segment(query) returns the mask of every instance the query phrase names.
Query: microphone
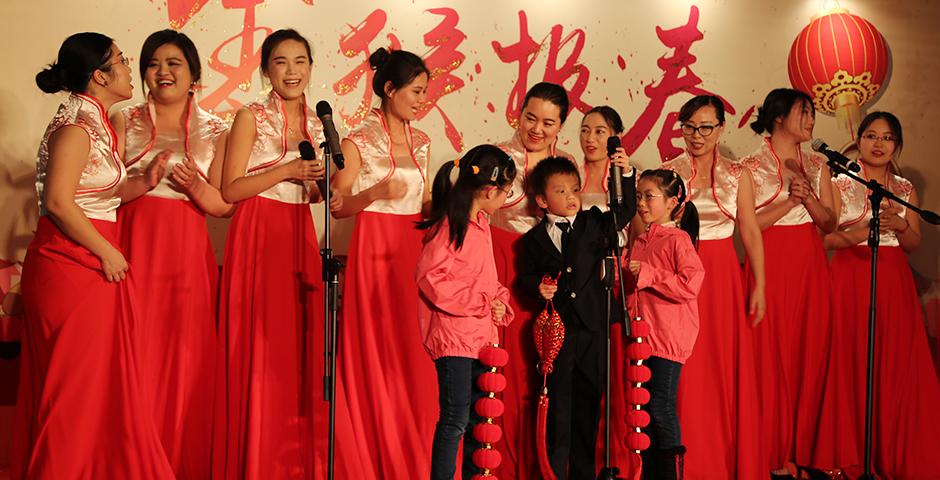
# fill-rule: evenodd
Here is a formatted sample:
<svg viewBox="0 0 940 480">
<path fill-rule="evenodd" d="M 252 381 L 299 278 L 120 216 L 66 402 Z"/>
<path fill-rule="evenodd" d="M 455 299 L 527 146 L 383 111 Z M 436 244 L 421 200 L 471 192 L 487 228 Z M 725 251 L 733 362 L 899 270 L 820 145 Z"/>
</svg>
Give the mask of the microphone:
<svg viewBox="0 0 940 480">
<path fill-rule="evenodd" d="M 332 109 L 328 102 L 322 100 L 317 103 L 315 108 L 317 117 L 321 120 L 324 128 L 324 132 L 332 160 L 338 170 L 344 169 L 344 156 L 341 150 L 340 143 L 340 139 L 336 131 L 334 123 L 332 119 Z"/>
<path fill-rule="evenodd" d="M 833 150 L 820 138 L 817 138 L 812 141 L 811 148 L 815 151 L 824 155 L 831 161 L 853 172 L 859 172 L 861 168 L 856 162 L 852 161 L 842 154 Z"/>
<path fill-rule="evenodd" d="M 298 149 L 302 159 L 308 161 L 316 160 L 316 152 L 312 144 L 308 140 L 304 140 L 299 144 Z M 318 187 L 322 198 L 326 198 L 328 194 L 326 179 L 316 180 L 317 189 Z"/>
<path fill-rule="evenodd" d="M 610 195 L 609 200 L 610 204 L 623 204 L 622 177 L 622 172 L 620 167 L 611 162 L 610 165 L 608 194 Z M 621 140 L 619 136 L 615 135 L 611 135 L 607 140 L 607 154 L 609 158 L 615 154 L 617 149 L 621 147 Z"/>
</svg>

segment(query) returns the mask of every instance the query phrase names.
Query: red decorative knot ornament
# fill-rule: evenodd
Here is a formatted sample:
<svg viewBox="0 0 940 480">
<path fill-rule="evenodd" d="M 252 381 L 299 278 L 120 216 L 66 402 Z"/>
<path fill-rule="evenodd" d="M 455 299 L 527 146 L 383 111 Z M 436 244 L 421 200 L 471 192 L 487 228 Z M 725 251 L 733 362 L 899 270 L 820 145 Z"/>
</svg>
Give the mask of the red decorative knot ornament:
<svg viewBox="0 0 940 480">
<path fill-rule="evenodd" d="M 882 87 L 888 72 L 889 58 L 885 40 L 881 34 L 870 22 L 841 8 L 828 10 L 813 18 L 794 40 L 788 59 L 789 76 L 792 86 L 812 96 L 816 110 L 836 115 L 842 125 L 848 128 L 853 137 L 860 118 L 860 107 L 871 101 Z"/>
<path fill-rule="evenodd" d="M 644 363 L 650 356 L 652 351 L 647 339 L 651 330 L 649 323 L 643 320 L 639 315 L 631 320 L 631 330 L 633 341 L 627 348 L 628 365 L 626 375 L 629 386 L 627 394 L 627 410 L 625 421 L 631 430 L 626 439 L 627 445 L 636 458 L 636 471 L 639 475 L 641 461 L 639 457 L 640 452 L 650 447 L 650 437 L 641 430 L 650 424 L 650 415 L 641 408 L 650 401 L 650 392 L 641 386 L 651 378 L 651 371 Z M 638 311 L 635 307 L 633 311 Z"/>
<path fill-rule="evenodd" d="M 479 360 L 490 370 L 480 375 L 477 379 L 477 385 L 485 393 L 484 397 L 479 399 L 475 404 L 475 412 L 484 420 L 474 426 L 473 433 L 474 438 L 483 445 L 473 453 L 472 458 L 475 465 L 482 469 L 482 473 L 473 476 L 473 480 L 499 480 L 492 472 L 501 464 L 501 454 L 492 446 L 502 438 L 502 429 L 494 420 L 504 413 L 504 403 L 495 396 L 505 389 L 507 382 L 505 377 L 496 370 L 508 364 L 508 352 L 495 344 L 484 348 L 480 351 Z"/>
<path fill-rule="evenodd" d="M 547 375 L 553 371 L 553 364 L 563 344 L 565 336 L 565 328 L 562 320 L 554 306 L 552 300 L 548 300 L 543 310 L 535 320 L 534 329 L 534 340 L 540 361 L 537 367 L 539 372 L 543 375 L 543 386 L 538 401 L 536 436 L 540 472 L 545 480 L 557 480 L 549 461 L 546 442 L 546 429 L 548 406 L 549 402 L 547 386 Z M 547 275 L 542 278 L 542 283 L 550 285 L 556 285 L 561 272 L 554 279 Z"/>
</svg>

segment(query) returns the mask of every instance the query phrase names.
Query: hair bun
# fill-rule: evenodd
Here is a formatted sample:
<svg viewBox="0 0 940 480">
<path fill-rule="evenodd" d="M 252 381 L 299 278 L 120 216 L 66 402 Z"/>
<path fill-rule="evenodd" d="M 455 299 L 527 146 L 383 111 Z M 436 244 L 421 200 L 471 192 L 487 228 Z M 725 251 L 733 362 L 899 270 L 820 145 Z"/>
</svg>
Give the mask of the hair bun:
<svg viewBox="0 0 940 480">
<path fill-rule="evenodd" d="M 389 59 L 391 55 L 390 51 L 383 47 L 376 50 L 370 55 L 369 59 L 369 63 L 372 70 L 377 70 L 386 63 Z"/>
<path fill-rule="evenodd" d="M 57 63 L 53 63 L 48 67 L 38 73 L 35 79 L 37 85 L 43 92 L 51 94 L 56 93 L 64 89 L 64 83 L 63 72 L 61 68 Z"/>
<path fill-rule="evenodd" d="M 757 115 L 756 119 L 750 123 L 750 128 L 758 134 L 763 134 L 767 130 L 766 125 L 766 113 L 763 107 L 757 107 Z"/>
</svg>

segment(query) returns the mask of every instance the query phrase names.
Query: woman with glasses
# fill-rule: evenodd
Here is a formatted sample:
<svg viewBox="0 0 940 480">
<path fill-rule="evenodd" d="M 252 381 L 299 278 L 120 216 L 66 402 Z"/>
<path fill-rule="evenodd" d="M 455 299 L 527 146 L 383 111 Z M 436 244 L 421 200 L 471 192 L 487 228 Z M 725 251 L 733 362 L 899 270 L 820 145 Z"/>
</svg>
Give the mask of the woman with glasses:
<svg viewBox="0 0 940 480">
<path fill-rule="evenodd" d="M 70 92 L 47 128 L 40 145 L 37 163 L 37 188 L 40 216 L 36 234 L 27 251 L 22 274 L 24 313 L 23 353 L 13 442 L 11 479 L 64 479 L 87 478 L 166 479 L 175 477 L 160 442 L 140 375 L 140 343 L 135 334 L 140 318 L 132 293 L 133 274 L 117 242 L 116 207 L 154 188 L 165 171 L 166 156 L 155 159 L 141 175 L 129 179 L 119 152 L 118 140 L 108 119 L 108 110 L 116 103 L 132 98 L 130 64 L 110 37 L 89 32 L 72 35 L 62 43 L 57 61 L 36 75 L 36 83 L 45 93 Z"/>
<path fill-rule="evenodd" d="M 723 100 L 715 96 L 703 95 L 687 101 L 679 111 L 679 120 L 686 150 L 682 155 L 663 164 L 663 168 L 676 171 L 688 187 L 690 199 L 698 209 L 700 224 L 698 250 L 707 278 L 698 297 L 700 327 L 693 354 L 684 365 L 678 399 L 679 416 L 682 420 L 682 438 L 688 450 L 685 459 L 685 470 L 689 478 L 714 478 L 763 479 L 767 474 L 759 461 L 757 379 L 753 363 L 753 326 L 761 321 L 765 308 L 763 245 L 754 207 L 754 183 L 749 171 L 720 154 L 718 144 L 724 131 L 725 113 Z M 737 226 L 755 282 L 754 292 L 746 299 L 733 238 Z"/>
<path fill-rule="evenodd" d="M 919 215 L 888 199 L 881 202 L 876 309 L 874 397 L 872 457 L 874 473 L 881 478 L 910 479 L 938 478 L 940 471 L 940 384 L 932 363 L 918 296 L 907 258 L 921 243 Z M 866 187 L 847 177 L 839 176 L 833 181 L 835 188 L 834 205 L 838 213 L 839 230 L 824 237 L 825 247 L 835 251 L 831 261 L 833 342 L 822 417 L 812 465 L 825 470 L 863 466 L 863 450 L 871 254 L 867 241 L 872 212 Z M 858 129 L 860 177 L 875 180 L 900 198 L 916 206 L 919 202 L 917 193 L 910 181 L 900 176 L 896 161 L 904 142 L 900 121 L 889 112 L 872 112 L 864 118 Z"/>
<path fill-rule="evenodd" d="M 117 210 L 122 249 L 135 270 L 135 294 L 140 306 L 141 322 L 136 334 L 141 340 L 141 375 L 148 397 L 152 399 L 154 419 L 175 472 L 179 478 L 208 478 L 211 438 L 211 419 L 216 342 L 216 289 L 218 282 L 218 268 L 206 226 L 206 215 L 229 216 L 234 208 L 223 200 L 219 191 L 227 126 L 222 120 L 196 106 L 194 91 L 200 79 L 201 68 L 196 47 L 186 35 L 169 29 L 153 33 L 144 41 L 139 66 L 147 101 L 124 109 L 112 119 L 129 176 L 145 171 L 157 156 L 170 152 L 167 167 L 172 172 L 151 191 Z"/>
<path fill-rule="evenodd" d="M 795 460 L 804 465 L 809 459 L 816 430 L 830 344 L 829 281 L 827 262 L 819 231 L 825 234 L 835 230 L 830 172 L 822 156 L 800 147 L 811 139 L 815 120 L 815 111 L 810 97 L 802 91 L 781 88 L 770 91 L 751 126 L 757 134 L 768 133 L 758 150 L 741 160 L 741 164 L 750 170 L 754 180 L 757 221 L 762 231 L 765 255 L 766 316 L 755 329 L 755 362 L 758 370 L 763 440 L 768 456 L 772 478 L 791 478 L 785 465 Z M 753 274 L 748 260 L 745 272 L 751 298 L 758 294 L 761 280 Z"/>
</svg>

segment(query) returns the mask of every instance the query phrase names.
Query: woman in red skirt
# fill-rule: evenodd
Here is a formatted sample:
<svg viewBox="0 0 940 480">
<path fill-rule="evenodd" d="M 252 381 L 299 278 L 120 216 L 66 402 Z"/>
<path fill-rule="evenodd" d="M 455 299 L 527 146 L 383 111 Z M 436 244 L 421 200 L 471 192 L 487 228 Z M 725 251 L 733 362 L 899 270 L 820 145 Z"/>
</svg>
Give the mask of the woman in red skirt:
<svg viewBox="0 0 940 480">
<path fill-rule="evenodd" d="M 581 208 L 586 211 L 595 206 L 604 211 L 609 211 L 608 184 L 611 158 L 607 155 L 607 142 L 609 137 L 622 135 L 624 128 L 620 114 L 608 105 L 594 107 L 585 114 L 581 122 L 579 139 L 584 161 L 580 167 L 583 171 L 583 183 L 581 187 Z M 630 387 L 626 380 L 624 367 L 628 364 L 625 359 L 627 342 L 622 330 L 622 324 L 618 323 L 611 327 L 610 367 L 611 397 L 609 401 L 611 406 L 610 444 L 611 464 L 625 472 L 632 468 L 632 457 L 625 441 L 630 430 L 623 417 L 627 391 Z M 602 432 L 597 440 L 598 465 L 602 465 L 604 438 Z M 621 266 L 625 268 L 627 264 L 628 248 L 622 248 Z M 613 287 L 615 302 L 619 302 L 619 285 L 615 283 Z M 602 415 L 598 432 L 604 431 L 606 418 Z M 636 182 L 636 178 L 632 176 L 623 181 Z M 630 227 L 623 229 L 623 234 L 627 235 Z M 622 148 L 617 152 L 626 155 Z M 614 281 L 619 283 L 619 274 Z"/>
<path fill-rule="evenodd" d="M 736 478 L 740 480 L 766 478 L 765 464 L 760 462 L 757 381 L 754 365 L 753 326 L 761 321 L 766 306 L 763 245 L 754 207 L 754 183 L 748 170 L 720 155 L 717 146 L 724 129 L 724 103 L 717 96 L 697 96 L 682 106 L 678 116 L 686 146 L 685 154 L 663 164 L 663 168 L 675 170 L 688 186 L 690 199 L 698 209 L 700 226 L 698 253 L 705 267 L 707 279 L 698 297 L 700 328 L 693 353 L 684 365 L 679 389 L 678 406 L 683 441 L 687 449 L 685 460 L 686 479 Z M 732 237 L 736 226 L 739 230 L 755 285 L 747 302 Z"/>
<path fill-rule="evenodd" d="M 919 216 L 894 202 L 886 200 L 881 203 L 876 307 L 875 356 L 872 462 L 873 472 L 882 479 L 940 479 L 940 384 L 932 364 L 920 304 L 906 255 L 919 247 L 921 241 Z M 867 188 L 847 177 L 835 178 L 835 206 L 839 214 L 839 229 L 825 238 L 825 247 L 835 250 L 831 265 L 833 328 L 833 348 L 830 361 L 823 415 L 818 435 L 813 465 L 820 469 L 851 468 L 853 474 L 863 469 L 864 427 L 871 255 L 867 240 L 872 215 Z M 862 178 L 876 180 L 900 198 L 918 206 L 918 196 L 909 180 L 892 173 L 893 162 L 904 144 L 899 120 L 889 112 L 872 112 L 864 118 L 858 129 L 859 160 Z"/>
<path fill-rule="evenodd" d="M 117 138 L 106 114 L 113 104 L 132 97 L 130 64 L 112 39 L 97 33 L 78 33 L 66 39 L 60 49 L 57 62 L 35 76 L 38 85 L 46 93 L 71 92 L 50 123 L 40 145 L 37 164 L 37 186 L 40 214 L 36 235 L 28 249 L 22 274 L 24 313 L 23 352 L 11 471 L 13 479 L 67 479 L 88 478 L 167 479 L 175 477 L 160 442 L 139 373 L 140 344 L 130 268 L 117 243 L 116 211 L 121 202 L 130 200 L 153 188 L 165 172 L 166 155 L 156 159 L 142 175 L 129 179 L 119 154 Z"/>
<path fill-rule="evenodd" d="M 427 478 L 430 472 L 432 439 L 438 415 L 436 372 L 424 349 L 418 322 L 418 290 L 413 278 L 421 250 L 423 233 L 415 228 L 430 197 L 427 179 L 430 137 L 411 125 L 426 99 L 429 72 L 422 59 L 409 51 L 379 49 L 370 56 L 370 63 L 375 72 L 371 88 L 381 100 L 381 107 L 371 110 L 341 144 L 347 167 L 336 174 L 333 184 L 346 198 L 336 217 L 356 216 L 345 274 L 339 354 L 339 387 L 337 393 L 337 478 Z"/>
<path fill-rule="evenodd" d="M 504 391 L 505 413 L 501 416 L 505 440 L 497 444 L 502 454 L 502 463 L 499 470 L 500 478 L 521 479 L 538 478 L 535 434 L 539 378 L 536 369 L 538 359 L 533 340 L 533 316 L 540 307 L 536 302 L 523 300 L 532 297 L 517 291 L 516 282 L 518 238 L 539 222 L 542 214 L 534 200 L 527 195 L 527 174 L 542 160 L 550 156 L 562 156 L 573 160 L 570 155 L 556 148 L 557 137 L 568 114 L 569 102 L 566 90 L 560 85 L 544 82 L 533 86 L 526 94 L 513 139 L 497 145 L 513 158 L 518 173 L 514 180 L 511 194 L 503 205 L 490 219 L 495 259 L 500 283 L 514 291 L 510 298 L 511 307 L 516 314 L 516 321 L 503 329 L 501 337 L 510 357 L 509 363 L 504 370 L 508 384 Z"/>
<path fill-rule="evenodd" d="M 196 106 L 193 92 L 201 71 L 197 49 L 187 35 L 168 29 L 151 34 L 143 44 L 140 59 L 141 79 L 149 92 L 146 102 L 126 108 L 112 119 L 130 176 L 145 170 L 161 151 L 171 152 L 167 167 L 173 172 L 146 195 L 118 209 L 118 225 L 122 248 L 135 271 L 135 292 L 140 310 L 141 379 L 153 409 L 155 422 L 178 479 L 209 479 L 211 452 L 213 385 L 216 350 L 216 312 L 218 269 L 206 226 L 205 213 L 223 217 L 232 213 L 232 206 L 223 201 L 219 189 L 227 127 L 222 120 Z"/>
<path fill-rule="evenodd" d="M 221 283 L 219 331 L 220 353 L 212 477 L 220 479 L 322 478 L 325 474 L 327 404 L 322 401 L 323 343 L 323 291 L 318 244 L 309 204 L 322 198 L 316 186 L 308 182 L 324 178 L 323 156 L 311 161 L 301 159 L 297 145 L 307 140 L 317 148 L 324 138 L 322 125 L 308 106 L 304 94 L 311 72 L 311 53 L 308 41 L 294 30 L 277 30 L 266 38 L 261 48 L 261 71 L 273 89 L 264 100 L 248 105 L 237 112 L 228 140 L 221 189 L 225 201 L 238 204 L 228 235 Z M 332 207 L 339 207 L 343 197 L 336 195 Z"/>
<path fill-rule="evenodd" d="M 790 478 L 787 463 L 795 460 L 805 465 L 809 458 L 818 419 L 830 344 L 829 281 L 827 262 L 819 232 L 828 233 L 835 229 L 830 173 L 822 156 L 801 148 L 801 143 L 811 140 L 816 113 L 808 94 L 792 89 L 775 89 L 769 93 L 751 127 L 758 133 L 769 133 L 757 151 L 741 160 L 741 164 L 750 170 L 755 186 L 757 220 L 763 232 L 766 280 L 766 315 L 755 331 L 755 359 L 758 372 L 762 438 L 773 478 Z M 754 297 L 759 287 L 759 279 L 755 278 L 748 263 L 746 272 L 750 297 Z"/>
</svg>

